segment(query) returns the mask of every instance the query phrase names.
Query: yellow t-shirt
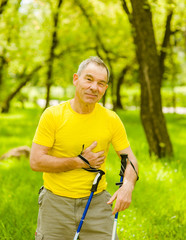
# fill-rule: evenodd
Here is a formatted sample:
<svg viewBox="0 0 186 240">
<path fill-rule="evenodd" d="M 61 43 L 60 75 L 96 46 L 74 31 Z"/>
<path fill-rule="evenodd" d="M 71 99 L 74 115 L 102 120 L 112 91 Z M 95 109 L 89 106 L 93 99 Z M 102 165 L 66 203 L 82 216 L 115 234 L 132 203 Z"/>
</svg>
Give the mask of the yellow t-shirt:
<svg viewBox="0 0 186 240">
<path fill-rule="evenodd" d="M 80 114 L 76 112 L 71 108 L 70 101 L 47 108 L 42 115 L 34 137 L 33 142 L 44 146 L 51 147 L 49 154 L 56 157 L 74 157 L 81 153 L 83 143 L 87 149 L 94 141 L 97 141 L 97 147 L 92 151 L 96 152 L 104 150 L 107 158 L 110 142 L 116 151 L 119 151 L 128 147 L 129 143 L 126 134 L 125 129 L 120 119 L 116 113 L 103 107 L 97 103 L 93 111 L 89 114 Z M 97 173 L 88 172 L 83 169 L 76 169 L 74 170 L 57 173 L 43 173 L 44 186 L 55 194 L 73 198 L 79 198 L 89 196 L 91 187 L 96 174 Z M 104 175 L 99 183 L 97 193 L 98 193 L 106 189 L 106 179 Z M 105 161 L 100 168 L 105 172 Z"/>
</svg>

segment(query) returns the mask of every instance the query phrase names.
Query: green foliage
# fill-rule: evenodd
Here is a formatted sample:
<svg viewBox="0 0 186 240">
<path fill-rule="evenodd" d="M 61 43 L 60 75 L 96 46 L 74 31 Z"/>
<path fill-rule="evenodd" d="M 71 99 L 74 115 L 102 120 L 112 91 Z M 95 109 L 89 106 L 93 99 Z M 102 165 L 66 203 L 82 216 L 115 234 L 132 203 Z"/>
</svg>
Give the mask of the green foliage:
<svg viewBox="0 0 186 240">
<path fill-rule="evenodd" d="M 186 107 L 185 98 L 186 100 L 186 87 L 174 87 L 173 89 L 167 88 L 163 88 L 162 91 L 162 96 L 163 106 L 170 107 Z"/>
<path fill-rule="evenodd" d="M 179 115 L 167 114 L 166 118 L 172 141 L 174 145 L 175 157 L 171 159 L 166 158 L 161 161 L 148 155 L 148 146 L 143 129 L 140 123 L 139 112 L 133 111 L 119 111 L 118 113 L 125 124 L 131 146 L 138 159 L 140 172 L 140 178 L 136 185 L 133 195 L 133 200 L 130 208 L 119 214 L 118 227 L 118 232 L 120 240 L 129 239 L 142 240 L 140 239 L 153 240 L 170 239 L 182 240 L 186 239 L 185 232 L 186 223 L 185 218 L 186 206 L 185 201 L 186 197 L 185 190 L 186 186 L 185 182 L 186 168 L 185 169 L 186 158 L 184 153 L 185 149 L 185 128 L 186 120 L 185 116 Z M 42 184 L 42 174 L 31 170 L 27 159 L 23 158 L 20 160 L 11 159 L 0 162 L 0 183 L 1 187 L 0 196 L 1 201 L 0 208 L 0 240 L 10 239 L 29 240 L 34 239 L 34 234 L 36 226 L 38 206 L 37 205 L 38 190 Z M 22 145 L 26 145 L 31 146 L 32 139 L 41 113 L 41 109 L 35 109 L 32 108 L 23 110 L 17 109 L 8 115 L 0 114 L 0 130 L 1 134 L 0 143 L 1 144 L 0 155 L 12 148 Z M 111 146 L 108 157 L 107 166 L 107 175 L 108 189 L 112 194 L 118 188 L 115 184 L 119 179 L 120 160 Z"/>
<path fill-rule="evenodd" d="M 78 5 L 76 1 L 63 1 L 59 14 L 59 23 L 57 33 L 58 40 L 54 58 L 52 81 L 55 87 L 61 85 L 64 89 L 72 83 L 72 75 L 77 69 L 79 63 L 88 56 L 97 54 L 96 49 L 108 64 L 108 57 L 111 63 L 114 77 L 113 93 L 116 90 L 117 78 L 124 66 L 129 66 L 132 68 L 125 79 L 124 87 L 133 85 L 138 79 L 138 70 L 136 66 L 135 49 L 131 26 L 127 16 L 122 7 L 122 1 L 107 1 L 103 0 L 89 1 L 79 0 L 89 18 L 89 21 Z M 41 0 L 35 1 L 24 1 L 9 0 L 7 5 L 1 15 L 0 28 L 0 76 L 0 81 L 0 103 L 6 98 L 19 83 L 23 81 L 24 77 L 32 71 L 37 66 L 42 66 L 39 71 L 32 76 L 30 85 L 45 86 L 49 55 L 53 30 L 53 23 L 52 19 L 53 15 L 56 10 L 57 2 Z M 172 30 L 170 45 L 165 51 L 167 52 L 165 75 L 166 85 L 171 86 L 174 79 L 174 86 L 179 85 L 185 85 L 185 39 L 184 34 L 185 2 L 176 0 L 172 1 L 148 0 L 151 6 L 153 17 L 153 25 L 156 37 L 157 47 L 160 52 L 165 30 L 166 16 L 173 9 Z M 130 12 L 131 12 L 130 1 L 126 1 Z"/>
</svg>

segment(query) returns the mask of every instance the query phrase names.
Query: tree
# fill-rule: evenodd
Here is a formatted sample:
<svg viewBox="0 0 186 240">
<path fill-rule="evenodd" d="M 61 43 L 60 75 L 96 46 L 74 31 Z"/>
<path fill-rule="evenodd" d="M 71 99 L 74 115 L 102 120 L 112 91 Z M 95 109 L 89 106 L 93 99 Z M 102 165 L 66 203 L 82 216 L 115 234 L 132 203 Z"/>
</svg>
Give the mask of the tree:
<svg viewBox="0 0 186 240">
<path fill-rule="evenodd" d="M 164 62 L 166 54 L 165 49 L 169 40 L 170 34 L 170 24 L 172 16 L 172 11 L 168 14 L 164 40 L 162 46 L 162 50 L 160 56 L 158 53 L 155 38 L 154 30 L 152 20 L 152 15 L 150 7 L 147 0 L 131 0 L 132 9 L 132 13 L 130 13 L 125 0 L 123 0 L 123 7 L 125 11 L 129 16 L 129 20 L 133 26 L 134 30 L 133 36 L 136 47 L 136 54 L 138 61 L 140 73 L 141 97 L 141 118 L 142 122 L 146 135 L 149 144 L 150 152 L 161 158 L 165 156 L 173 156 L 173 150 L 172 146 L 167 129 L 165 119 L 162 110 L 162 106 L 161 95 L 160 91 L 164 68 Z"/>
<path fill-rule="evenodd" d="M 0 98 L 1 112 L 8 113 L 12 99 L 16 96 L 27 83 L 30 82 L 34 74 L 41 69 L 43 62 L 39 64 L 37 62 L 35 59 L 36 54 L 34 54 L 33 49 L 36 47 L 31 44 L 31 38 L 28 37 L 28 33 L 32 35 L 29 30 L 33 29 L 32 25 L 31 27 L 25 30 L 26 18 L 27 17 L 25 13 L 21 8 L 21 0 L 17 1 L 11 0 L 13 1 L 9 1 L 6 11 L 3 12 L 3 17 L 1 23 L 1 27 L 5 30 L 1 32 L 1 45 L 3 46 L 1 54 L 0 69 L 0 92 L 1 90 Z"/>
<path fill-rule="evenodd" d="M 33 76 L 42 66 L 40 66 L 42 65 L 38 66 L 34 69 L 30 72 L 32 73 L 25 74 L 26 70 L 24 70 L 22 74 L 16 77 L 20 77 L 22 80 L 15 89 L 13 89 L 11 93 L 6 97 L 2 104 L 2 108 L 1 111 L 2 113 L 6 113 L 9 112 L 10 104 L 11 101 L 20 91 L 30 80 L 31 82 L 31 80 Z"/>
<path fill-rule="evenodd" d="M 123 109 L 123 105 L 122 105 L 120 92 L 121 86 L 124 80 L 126 74 L 130 68 L 131 67 L 127 65 L 125 66 L 124 66 L 118 77 L 117 82 L 116 97 L 115 109 Z"/>
<path fill-rule="evenodd" d="M 59 20 L 59 14 L 60 8 L 63 2 L 63 0 L 58 0 L 57 7 L 53 15 L 52 21 L 53 19 L 53 26 L 52 37 L 50 50 L 48 62 L 48 66 L 47 75 L 46 84 L 47 92 L 45 108 L 47 108 L 49 104 L 50 96 L 50 90 L 52 85 L 52 81 L 53 65 L 54 60 L 55 56 L 54 57 L 56 46 L 57 48 L 58 41 L 57 36 Z"/>
</svg>

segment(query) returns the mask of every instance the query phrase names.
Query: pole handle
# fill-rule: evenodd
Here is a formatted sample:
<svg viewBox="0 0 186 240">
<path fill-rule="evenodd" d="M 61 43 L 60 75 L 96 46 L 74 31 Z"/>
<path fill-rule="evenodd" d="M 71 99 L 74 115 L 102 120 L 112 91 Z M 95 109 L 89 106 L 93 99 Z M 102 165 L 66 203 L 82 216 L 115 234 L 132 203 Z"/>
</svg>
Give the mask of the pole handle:
<svg viewBox="0 0 186 240">
<path fill-rule="evenodd" d="M 121 165 L 120 174 L 118 175 L 123 176 L 124 176 L 124 175 L 126 168 L 128 156 L 127 154 L 122 154 L 120 155 L 121 157 Z"/>
<path fill-rule="evenodd" d="M 97 190 L 97 189 L 99 182 L 104 174 L 105 174 L 105 172 L 101 170 L 99 170 L 94 180 L 92 185 L 91 192 L 96 192 Z"/>
</svg>

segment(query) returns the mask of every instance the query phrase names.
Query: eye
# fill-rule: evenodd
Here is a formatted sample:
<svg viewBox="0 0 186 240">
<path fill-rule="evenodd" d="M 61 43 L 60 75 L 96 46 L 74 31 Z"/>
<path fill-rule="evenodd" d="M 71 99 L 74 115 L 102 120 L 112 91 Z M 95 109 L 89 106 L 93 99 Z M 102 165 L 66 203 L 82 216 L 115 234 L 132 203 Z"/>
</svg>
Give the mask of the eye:
<svg viewBox="0 0 186 240">
<path fill-rule="evenodd" d="M 90 78 L 86 78 L 87 81 L 92 81 L 92 79 Z"/>
<path fill-rule="evenodd" d="M 100 82 L 97 84 L 101 87 L 105 87 L 106 85 L 106 83 L 104 82 Z"/>
</svg>

